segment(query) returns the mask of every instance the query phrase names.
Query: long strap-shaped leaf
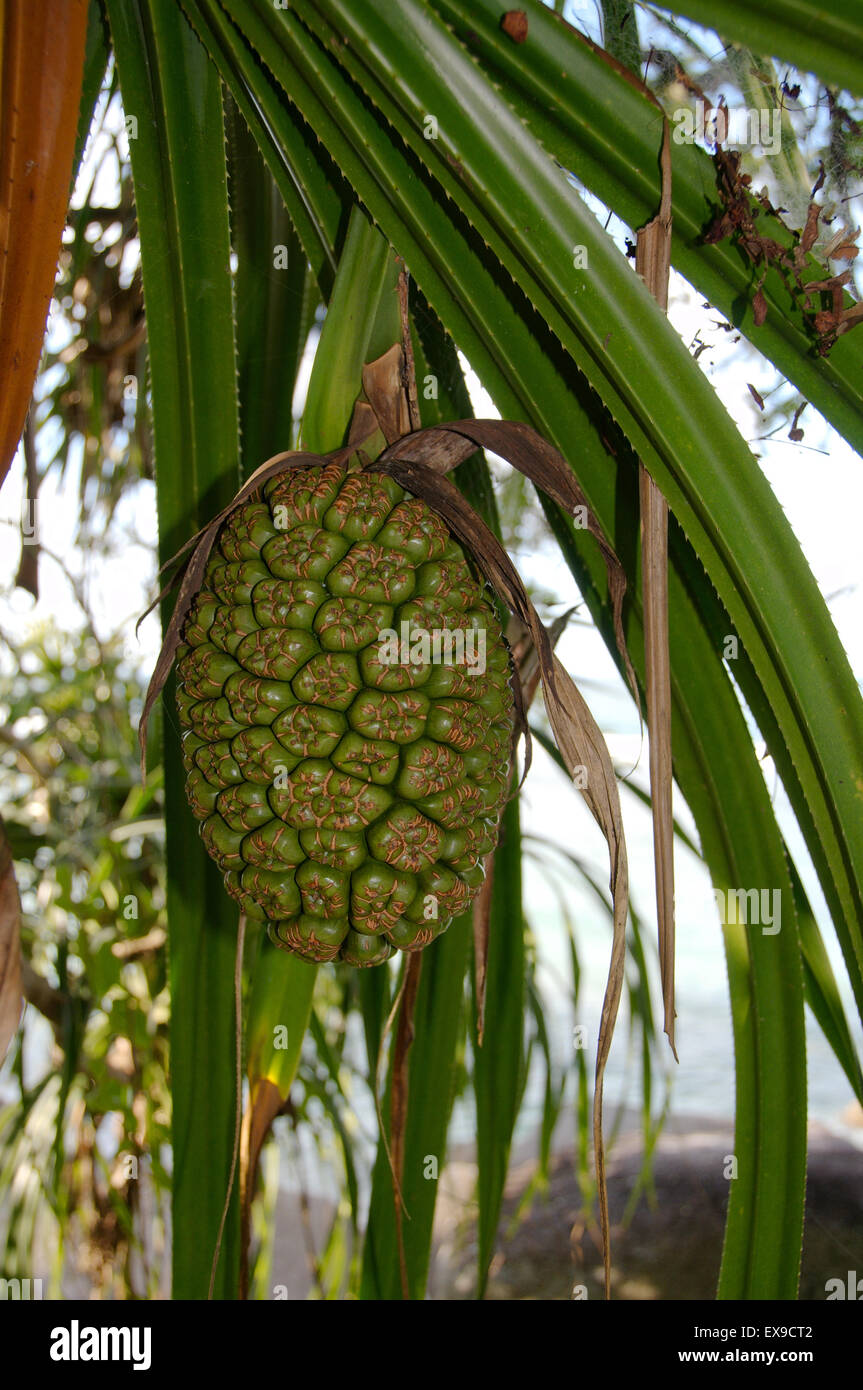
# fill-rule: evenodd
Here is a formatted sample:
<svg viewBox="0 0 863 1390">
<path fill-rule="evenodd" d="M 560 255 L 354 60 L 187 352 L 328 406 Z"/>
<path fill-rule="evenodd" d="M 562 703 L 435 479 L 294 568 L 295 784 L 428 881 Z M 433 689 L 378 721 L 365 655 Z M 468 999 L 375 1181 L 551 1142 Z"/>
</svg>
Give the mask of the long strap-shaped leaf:
<svg viewBox="0 0 863 1390">
<path fill-rule="evenodd" d="M 675 948 L 672 778 L 671 683 L 668 623 L 668 503 L 643 465 L 639 469 L 642 540 L 642 566 L 644 603 L 646 684 L 650 741 L 649 755 L 660 967 L 664 1006 L 664 1028 L 675 1056 L 674 1002 Z M 636 270 L 663 310 L 667 308 L 670 263 L 672 190 L 669 129 L 664 125 L 662 153 L 663 191 L 657 215 L 637 233 Z"/>
<path fill-rule="evenodd" d="M 161 556 L 166 560 L 202 519 L 200 511 L 232 495 L 238 478 L 239 447 L 222 100 L 218 74 L 178 8 L 151 0 L 109 0 L 108 9 L 126 117 L 134 120 L 130 148 L 138 214 L 149 339 Z M 230 1171 L 235 1110 L 233 973 L 237 917 L 185 803 L 181 754 L 170 685 L 163 704 L 164 724 L 171 994 L 171 1069 L 173 1116 L 173 1297 L 205 1299 Z M 216 1298 L 236 1297 L 239 1241 L 238 1201 L 231 1204 L 215 1286 Z"/>
<path fill-rule="evenodd" d="M 324 300 L 329 300 L 337 264 L 336 245 L 347 202 L 336 167 L 327 168 L 313 133 L 293 109 L 280 105 L 275 87 L 257 63 L 253 53 L 237 36 L 235 29 L 219 5 L 199 4 L 197 0 L 183 0 L 183 9 L 200 36 L 222 76 L 259 147 L 277 184 Z"/>
<path fill-rule="evenodd" d="M 449 1119 L 455 1092 L 459 1063 L 456 1049 L 463 1033 L 464 978 L 469 956 L 469 917 L 463 916 L 455 920 L 425 959 L 414 1014 L 414 1040 L 411 1052 L 411 1085 L 403 1132 L 402 1196 L 410 1218 L 405 1223 L 405 1251 L 409 1292 L 412 1299 L 421 1299 L 425 1290 L 438 1181 L 443 1168 Z M 397 1223 L 394 1210 L 392 1177 L 384 1145 L 380 1143 L 373 1175 L 372 1190 L 363 1256 L 360 1296 L 366 1299 L 402 1299 Z M 384 1108 L 389 1110 L 389 1087 Z"/>
<path fill-rule="evenodd" d="M 476 1112 L 478 1298 L 484 1295 L 494 1252 L 502 1200 L 507 1177 L 512 1137 L 520 1106 L 525 1071 L 524 1034 L 526 954 L 523 912 L 522 846 L 519 803 L 513 798 L 507 805 L 501 822 L 501 840 L 493 858 L 486 969 L 483 983 L 485 1011 L 482 1045 L 474 1047 L 473 1071 Z M 473 995 L 474 1035 L 478 1034 L 480 993 L 476 980 Z"/>
<path fill-rule="evenodd" d="M 296 231 L 287 213 L 277 185 L 241 115 L 231 103 L 227 108 L 229 187 L 232 209 L 232 244 L 237 257 L 235 296 L 239 394 L 244 477 L 259 463 L 293 442 L 293 397 L 297 373 L 318 302 L 317 286 Z"/>
<path fill-rule="evenodd" d="M 251 1210 L 260 1151 L 275 1118 L 288 1099 L 298 1066 L 312 1008 L 312 1001 L 318 972 L 317 967 L 275 947 L 264 936 L 255 965 L 254 980 L 249 999 L 246 1032 L 247 1052 L 246 1069 L 249 1085 L 249 1094 L 244 1116 L 241 1155 L 241 1297 L 247 1297 Z"/>
<path fill-rule="evenodd" d="M 353 208 L 334 286 L 316 355 L 303 412 L 301 435 L 303 447 L 322 452 L 345 443 L 365 363 L 375 360 L 399 338 L 396 264 L 391 249 L 360 207 Z M 390 328 L 381 341 L 372 342 L 382 297 L 388 302 Z"/>
<path fill-rule="evenodd" d="M 639 222 L 660 195 L 651 155 L 657 113 L 636 82 L 622 80 L 604 54 L 536 0 L 527 0 L 530 18 L 530 63 L 521 63 L 512 43 L 502 35 L 494 0 L 472 0 L 469 7 L 457 0 L 434 0 L 434 4 L 489 69 L 506 81 L 505 92 L 549 150 L 632 223 Z M 813 358 L 809 338 L 787 306 L 787 292 L 777 273 L 771 269 L 761 289 L 770 308 L 766 322 L 749 335 L 858 449 L 863 445 L 863 400 L 859 390 L 863 341 L 846 336 L 835 344 L 828 358 Z M 703 246 L 700 232 L 715 194 L 715 170 L 706 155 L 691 145 L 674 145 L 673 262 L 735 322 L 746 327 L 752 311 L 741 320 L 740 305 L 752 298 L 751 276 L 730 244 Z M 779 726 L 744 648 L 739 654 L 736 675 L 775 758 L 807 837 L 838 932 L 860 1011 L 863 1017 L 863 977 L 855 947 L 853 900 L 841 896 L 812 816 L 805 782 L 781 735 Z M 717 612 L 711 628 L 720 647 L 729 628 L 711 589 L 706 589 L 707 605 Z M 769 232 L 789 248 L 793 241 L 771 220 Z M 810 265 L 803 279 L 824 274 Z"/>
</svg>

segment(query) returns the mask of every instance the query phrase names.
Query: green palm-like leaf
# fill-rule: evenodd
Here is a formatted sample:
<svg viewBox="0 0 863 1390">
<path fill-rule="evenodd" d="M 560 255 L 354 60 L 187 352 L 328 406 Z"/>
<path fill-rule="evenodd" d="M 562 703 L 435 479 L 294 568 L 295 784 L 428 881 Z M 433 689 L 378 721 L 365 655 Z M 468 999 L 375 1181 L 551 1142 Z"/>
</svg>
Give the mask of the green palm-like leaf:
<svg viewBox="0 0 863 1390">
<path fill-rule="evenodd" d="M 408 1289 L 412 1298 L 422 1298 L 427 1278 L 433 1219 L 440 1174 L 444 1165 L 448 1124 L 453 1103 L 458 1065 L 457 1047 L 464 1030 L 464 976 L 469 957 L 470 917 L 463 916 L 456 919 L 439 940 L 440 948 L 424 959 L 414 1015 L 415 1039 L 411 1047 L 402 1190 L 406 1212 L 403 1222 Z M 360 1297 L 370 1299 L 400 1300 L 403 1296 L 392 1174 L 384 1145 L 380 1143 L 373 1175 L 372 1193 L 363 1257 Z M 383 1113 L 385 1121 L 389 1113 L 390 1085 L 384 1095 Z"/>
<path fill-rule="evenodd" d="M 200 36 L 264 156 L 304 250 L 324 300 L 329 299 L 337 264 L 336 245 L 341 221 L 347 222 L 348 209 L 337 170 L 333 167 L 296 111 L 280 102 L 277 89 L 220 6 L 193 0 L 183 0 L 183 10 Z"/>
<path fill-rule="evenodd" d="M 211 137 L 224 121 L 218 76 L 177 8 L 145 0 L 110 4 L 108 10 L 125 111 L 137 121 L 137 137 L 130 140 L 140 235 L 149 338 L 161 556 L 165 561 L 235 491 L 238 479 L 239 442 L 224 143 Z M 237 917 L 185 803 L 181 756 L 171 684 L 164 703 L 168 877 L 172 1001 L 171 1062 L 173 1097 L 173 1297 L 205 1299 L 228 1183 L 235 1117 L 233 980 Z M 233 1199 L 214 1291 L 217 1297 L 235 1296 L 238 1258 L 238 1207 Z"/>
<path fill-rule="evenodd" d="M 523 1035 L 525 960 L 524 922 L 520 910 L 522 899 L 521 844 L 517 801 L 510 800 L 502 820 L 501 845 L 494 858 L 494 879 L 490 919 L 484 1031 L 481 1046 L 474 1035 L 474 1071 L 477 1113 L 478 1210 L 477 1250 L 480 1297 L 484 1292 L 494 1248 L 512 1140 L 525 1074 Z"/>
<path fill-rule="evenodd" d="M 365 363 L 376 359 L 401 337 L 396 288 L 398 271 L 390 247 L 360 208 L 354 207 L 316 356 L 303 414 L 301 441 L 304 448 L 318 452 L 339 447 L 345 442 Z"/>
<path fill-rule="evenodd" d="M 318 289 L 301 244 L 277 188 L 240 113 L 228 107 L 229 185 L 232 209 L 232 238 L 237 257 L 235 296 L 239 390 L 242 412 L 243 478 L 263 462 L 293 443 L 293 392 L 299 366 L 318 303 Z"/>
</svg>

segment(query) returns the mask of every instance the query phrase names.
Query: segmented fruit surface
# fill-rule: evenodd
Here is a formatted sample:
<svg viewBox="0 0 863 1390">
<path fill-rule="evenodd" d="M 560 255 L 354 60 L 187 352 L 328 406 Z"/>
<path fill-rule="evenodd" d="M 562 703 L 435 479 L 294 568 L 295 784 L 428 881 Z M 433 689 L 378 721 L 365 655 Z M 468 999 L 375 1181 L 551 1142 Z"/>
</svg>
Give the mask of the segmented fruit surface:
<svg viewBox="0 0 863 1390">
<path fill-rule="evenodd" d="M 243 503 L 224 524 L 184 627 L 177 668 L 177 700 L 182 724 L 188 798 L 208 850 L 223 871 L 227 890 L 252 919 L 265 921 L 275 942 L 313 961 L 339 958 L 357 966 L 378 965 L 397 948 L 409 952 L 427 945 L 469 904 L 482 882 L 484 857 L 494 845 L 507 789 L 513 713 L 509 655 L 494 608 L 443 521 L 425 502 L 409 495 L 385 474 L 326 466 L 290 469 L 265 484 L 262 498 Z"/>
</svg>

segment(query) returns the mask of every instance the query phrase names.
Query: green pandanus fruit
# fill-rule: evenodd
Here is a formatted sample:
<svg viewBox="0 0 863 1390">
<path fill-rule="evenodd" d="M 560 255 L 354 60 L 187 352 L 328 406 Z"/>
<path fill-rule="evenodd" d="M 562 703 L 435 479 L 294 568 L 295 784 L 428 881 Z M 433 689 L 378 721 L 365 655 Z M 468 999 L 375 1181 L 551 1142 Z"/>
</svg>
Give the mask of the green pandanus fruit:
<svg viewBox="0 0 863 1390">
<path fill-rule="evenodd" d="M 347 472 L 339 463 L 281 471 L 222 524 L 184 625 L 177 655 L 177 699 L 182 726 L 188 797 L 208 851 L 224 873 L 226 888 L 249 918 L 266 922 L 274 942 L 312 961 L 340 959 L 356 966 L 377 966 L 399 949 L 415 952 L 437 937 L 470 903 L 483 880 L 485 857 L 494 846 L 508 789 L 514 714 L 510 657 L 496 613 L 459 544 L 433 509 L 382 472 Z"/>
</svg>

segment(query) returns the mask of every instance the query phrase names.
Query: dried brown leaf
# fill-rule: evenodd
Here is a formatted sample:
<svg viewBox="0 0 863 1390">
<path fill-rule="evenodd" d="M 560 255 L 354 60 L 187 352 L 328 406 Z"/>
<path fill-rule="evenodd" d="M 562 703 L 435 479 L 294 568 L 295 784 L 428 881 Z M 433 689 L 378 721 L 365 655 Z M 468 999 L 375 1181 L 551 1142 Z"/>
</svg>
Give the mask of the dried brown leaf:
<svg viewBox="0 0 863 1390">
<path fill-rule="evenodd" d="M 722 209 L 701 237 L 704 244 L 712 244 L 728 236 L 736 236 L 740 247 L 752 261 L 765 267 L 753 298 L 753 316 L 756 327 L 766 321 L 768 306 L 762 287 L 768 267 L 776 268 L 794 297 L 801 295 L 804 313 L 812 315 L 810 323 L 818 338 L 817 351 L 825 357 L 837 339 L 863 319 L 855 304 L 846 304 L 843 288 L 852 277 L 849 269 L 840 275 L 804 282 L 802 275 L 816 241 L 821 210 L 814 200 L 824 183 L 825 171 L 822 163 L 808 206 L 805 226 L 792 252 L 773 238 L 762 235 L 756 222 L 757 210 L 751 206 L 750 178 L 739 172 L 739 153 L 718 148 L 714 156 Z M 823 259 L 855 260 L 858 252 L 855 242 L 859 229 L 851 233 L 842 228 L 821 252 Z M 832 298 L 831 308 L 812 313 L 810 305 L 811 296 L 816 292 L 829 293 Z M 773 208 L 766 196 L 759 195 L 757 200 L 765 212 L 780 221 L 779 210 Z"/>
<path fill-rule="evenodd" d="M 391 444 L 410 431 L 411 425 L 409 396 L 406 389 L 407 369 L 402 346 L 396 343 L 383 355 L 363 368 L 362 378 L 364 392 L 375 414 L 387 444 Z"/>
<path fill-rule="evenodd" d="M 834 259 L 841 259 L 854 260 L 859 250 L 856 241 L 861 229 L 857 227 L 853 231 L 843 226 L 823 248 L 822 255 L 825 262 Z"/>
<path fill-rule="evenodd" d="M 669 127 L 666 119 L 664 123 L 661 159 L 662 189 L 660 207 L 655 217 L 637 232 L 635 267 L 650 292 L 663 310 L 667 310 L 668 286 L 669 279 L 672 219 L 671 161 Z"/>
<path fill-rule="evenodd" d="M 407 400 L 410 431 L 415 431 L 421 429 L 421 418 L 418 400 L 416 373 L 409 308 L 409 275 L 402 260 L 398 283 L 398 293 L 402 334 L 403 368 L 403 389 Z"/>
<path fill-rule="evenodd" d="M 848 269 L 835 276 L 830 276 L 817 280 L 807 281 L 803 287 L 804 295 L 807 305 L 812 292 L 825 292 L 835 296 L 836 291 L 849 284 L 852 278 L 852 271 Z M 839 304 L 841 308 L 842 298 L 840 294 Z"/>
<path fill-rule="evenodd" d="M 850 329 L 863 320 L 863 300 L 845 309 L 842 316 L 842 320 L 839 331 L 840 334 Z"/>
<path fill-rule="evenodd" d="M 348 436 L 348 443 L 355 447 L 367 441 L 378 427 L 377 417 L 370 403 L 360 398 L 355 405 Z"/>
<path fill-rule="evenodd" d="M 807 254 L 811 249 L 817 239 L 818 231 L 818 223 L 821 209 L 813 200 L 808 205 L 806 221 L 799 243 L 795 250 L 794 257 L 795 264 L 798 269 L 802 268 Z"/>
<path fill-rule="evenodd" d="M 495 854 L 493 850 L 486 857 L 484 863 L 485 877 L 473 905 L 472 918 L 472 926 L 474 949 L 474 968 L 477 1020 L 476 1026 L 478 1046 L 482 1046 L 484 1038 L 485 1006 L 487 978 L 487 966 L 490 935 L 490 922 L 493 891 Z"/>
<path fill-rule="evenodd" d="M 671 715 L 671 682 L 668 625 L 668 505 L 646 470 L 642 469 L 640 477 L 646 680 L 649 736 L 649 763 L 654 841 L 654 851 L 660 970 L 664 1008 L 664 1028 L 676 1060 L 674 1024 L 675 1016 L 675 941 L 673 852 L 674 842 L 672 802 L 673 775 Z"/>
<path fill-rule="evenodd" d="M 541 674 L 540 665 L 537 651 L 529 630 L 519 619 L 511 618 L 506 635 L 521 683 L 525 713 L 529 710 L 540 684 Z M 576 608 L 571 608 L 556 618 L 547 628 L 552 649 L 556 647 Z"/>
<path fill-rule="evenodd" d="M 84 0 L 71 0 L 57 7 L 17 2 L 0 6 L 0 47 L 2 51 L 2 82 L 0 86 L 0 358 L 3 386 L 0 396 L 0 483 L 5 478 L 16 451 L 30 403 L 39 363 L 69 197 L 83 71 L 89 7 Z"/>
<path fill-rule="evenodd" d="M 640 474 L 646 685 L 650 742 L 650 772 L 660 966 L 664 1006 L 664 1029 L 675 1057 L 674 1026 L 674 946 L 675 942 L 672 791 L 673 781 L 671 717 L 671 682 L 668 623 L 668 504 L 643 465 Z M 647 287 L 661 308 L 667 311 L 671 237 L 671 171 L 668 121 L 664 126 L 662 165 L 663 183 L 661 205 L 657 216 L 637 234 L 636 269 L 643 277 Z"/>
</svg>

